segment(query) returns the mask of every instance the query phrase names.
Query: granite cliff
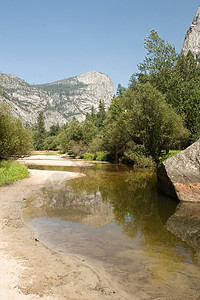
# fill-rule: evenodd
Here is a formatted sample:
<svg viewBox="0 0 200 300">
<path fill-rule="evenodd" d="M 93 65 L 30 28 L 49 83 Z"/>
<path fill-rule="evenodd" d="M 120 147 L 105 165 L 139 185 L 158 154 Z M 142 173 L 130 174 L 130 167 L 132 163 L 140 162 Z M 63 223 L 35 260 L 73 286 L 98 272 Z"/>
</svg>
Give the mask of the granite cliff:
<svg viewBox="0 0 200 300">
<path fill-rule="evenodd" d="M 22 119 L 24 123 L 26 123 L 33 126 L 36 122 L 38 114 L 41 110 L 44 111 L 46 128 L 49 128 L 51 125 L 56 123 L 63 124 L 70 120 L 75 116 L 79 121 L 83 120 L 87 112 L 90 112 L 92 105 L 97 109 L 100 100 L 104 100 L 106 108 L 110 106 L 114 93 L 114 89 L 112 81 L 107 75 L 100 73 L 96 71 L 92 71 L 79 76 L 74 77 L 46 84 L 38 85 L 31 85 L 14 75 L 1 74 L 0 86 L 2 87 L 3 91 L 0 97 L 0 102 L 5 101 L 9 103 L 12 107 L 13 115 Z"/>
<path fill-rule="evenodd" d="M 187 32 L 185 36 L 185 38 L 181 54 L 182 54 L 186 56 L 189 50 L 191 50 L 195 58 L 199 63 L 200 61 L 200 7 L 199 7 L 194 18 L 192 23 Z"/>
</svg>

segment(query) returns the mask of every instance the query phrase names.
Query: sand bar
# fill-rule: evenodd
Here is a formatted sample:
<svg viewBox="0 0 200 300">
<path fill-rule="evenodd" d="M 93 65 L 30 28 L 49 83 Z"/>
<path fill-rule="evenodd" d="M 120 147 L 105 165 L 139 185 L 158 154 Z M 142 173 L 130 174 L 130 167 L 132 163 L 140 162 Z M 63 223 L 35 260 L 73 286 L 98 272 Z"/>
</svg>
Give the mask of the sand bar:
<svg viewBox="0 0 200 300">
<path fill-rule="evenodd" d="M 12 184 L 0 187 L 0 203 L 1 207 L 0 214 L 0 264 L 1 268 L 0 277 L 0 299 L 3 300 L 13 299 L 17 300 L 30 299 L 55 299 L 83 300 L 110 299 L 135 299 L 127 294 L 121 287 L 115 285 L 110 277 L 105 273 L 103 269 L 84 262 L 79 258 L 59 254 L 46 247 L 44 244 L 39 241 L 35 240 L 34 231 L 24 223 L 21 214 L 23 207 L 23 200 L 33 191 L 51 183 L 60 184 L 67 180 L 75 178 L 84 175 L 77 173 L 52 171 L 30 170 L 30 177 Z M 52 162 L 57 160 L 53 159 L 48 158 Z"/>
</svg>

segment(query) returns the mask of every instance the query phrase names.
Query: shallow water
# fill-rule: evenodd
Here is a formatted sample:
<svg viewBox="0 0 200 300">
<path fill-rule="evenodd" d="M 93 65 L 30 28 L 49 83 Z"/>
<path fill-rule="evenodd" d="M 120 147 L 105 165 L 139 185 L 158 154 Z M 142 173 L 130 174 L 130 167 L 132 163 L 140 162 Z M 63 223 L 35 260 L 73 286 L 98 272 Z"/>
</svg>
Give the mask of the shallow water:
<svg viewBox="0 0 200 300">
<path fill-rule="evenodd" d="M 90 167 L 77 168 L 73 167 L 40 167 L 40 169 L 64 170 L 85 173 L 85 177 L 78 178 L 55 186 L 51 182 L 47 182 L 46 187 L 33 193 L 25 202 L 25 208 L 23 212 L 24 220 L 35 229 L 37 238 L 58 252 L 79 256 L 83 259 L 105 269 L 113 278 L 116 282 L 121 283 L 126 291 L 138 299 L 200 299 L 200 271 L 198 258 L 199 252 L 198 246 L 190 247 L 194 244 L 183 242 L 181 234 L 181 224 L 174 219 L 178 203 L 157 193 L 155 172 L 148 170 L 134 170 L 130 168 L 117 165 L 103 164 L 96 164 Z M 177 224 L 179 224 L 179 229 L 177 234 Z"/>
</svg>

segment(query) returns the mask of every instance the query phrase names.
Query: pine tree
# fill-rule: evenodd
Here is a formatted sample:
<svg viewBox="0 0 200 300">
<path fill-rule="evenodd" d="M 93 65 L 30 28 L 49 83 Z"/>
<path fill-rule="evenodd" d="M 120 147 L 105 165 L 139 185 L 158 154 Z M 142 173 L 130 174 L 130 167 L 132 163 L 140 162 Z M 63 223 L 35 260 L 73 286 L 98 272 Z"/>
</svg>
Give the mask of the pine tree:
<svg viewBox="0 0 200 300">
<path fill-rule="evenodd" d="M 37 121 L 37 129 L 34 137 L 35 143 L 34 145 L 36 150 L 43 150 L 44 148 L 44 140 L 46 136 L 45 124 L 44 123 L 44 116 L 42 111 L 41 111 L 38 116 Z"/>
<path fill-rule="evenodd" d="M 104 120 L 106 119 L 106 115 L 105 106 L 104 100 L 100 100 L 99 105 L 98 112 L 96 116 L 97 118 L 96 123 L 97 121 L 97 126 L 99 130 L 102 128 Z"/>
</svg>

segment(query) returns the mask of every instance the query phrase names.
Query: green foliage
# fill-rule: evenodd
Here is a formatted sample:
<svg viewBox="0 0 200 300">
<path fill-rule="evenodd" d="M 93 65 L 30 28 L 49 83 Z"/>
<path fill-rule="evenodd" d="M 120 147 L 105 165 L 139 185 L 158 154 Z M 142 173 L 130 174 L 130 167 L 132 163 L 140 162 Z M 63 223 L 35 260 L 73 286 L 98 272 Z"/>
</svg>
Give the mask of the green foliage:
<svg viewBox="0 0 200 300">
<path fill-rule="evenodd" d="M 181 116 L 185 122 L 187 128 L 190 130 L 191 134 L 190 141 L 193 142 L 197 140 L 200 136 L 200 74 L 200 70 L 194 57 L 190 50 L 186 56 L 181 56 L 173 70 L 172 75 L 168 83 L 168 87 L 165 91 L 166 99 L 175 109 L 177 113 L 181 115 Z"/>
<path fill-rule="evenodd" d="M 98 151 L 94 153 L 90 153 L 86 152 L 79 156 L 79 158 L 89 160 L 104 161 L 109 161 L 113 160 L 110 158 L 112 158 L 109 152 L 102 151 Z"/>
<path fill-rule="evenodd" d="M 65 130 L 61 131 L 61 132 L 58 137 L 59 142 L 61 149 L 62 152 L 67 152 L 65 151 L 71 150 L 71 143 L 72 141 L 77 144 L 78 142 L 82 140 L 82 125 L 79 121 L 74 118 L 66 125 L 66 126 Z"/>
<path fill-rule="evenodd" d="M 120 114 L 122 109 L 120 103 L 119 99 L 121 98 L 117 97 L 114 96 L 112 100 L 111 106 L 110 106 L 108 115 L 107 116 L 107 122 L 109 122 L 113 120 L 117 120 Z"/>
<path fill-rule="evenodd" d="M 124 153 L 124 157 L 122 158 L 122 162 L 128 164 L 133 164 L 138 167 L 153 167 L 155 164 L 151 156 L 149 156 L 145 155 L 146 152 L 144 146 L 142 145 L 138 145 L 131 141 L 131 142 L 128 143 L 128 150 Z"/>
<path fill-rule="evenodd" d="M 42 111 L 40 111 L 37 120 L 37 124 L 36 131 L 34 135 L 34 144 L 35 150 L 43 150 L 44 148 L 44 140 L 46 136 L 46 132 L 44 122 L 44 116 Z"/>
<path fill-rule="evenodd" d="M 70 151 L 76 155 L 80 155 L 86 159 L 99 160 L 113 160 L 128 163 L 139 167 L 143 166 L 150 167 L 158 160 L 162 150 L 168 153 L 170 149 L 182 149 L 191 142 L 200 137 L 200 70 L 190 50 L 186 57 L 177 55 L 174 47 L 160 38 L 156 31 L 152 30 L 149 35 L 145 40 L 144 45 L 147 51 L 147 55 L 142 63 L 138 64 L 139 72 L 132 75 L 130 81 L 128 89 L 118 85 L 117 96 L 113 98 L 111 105 L 107 113 L 105 110 L 104 100 L 100 101 L 97 113 L 92 106 L 91 113 L 87 113 L 85 121 L 79 122 L 74 118 L 61 130 L 58 128 L 52 127 L 48 133 L 48 137 L 45 141 L 45 149 L 56 149 L 59 147 L 63 152 Z"/>
<path fill-rule="evenodd" d="M 78 156 L 82 155 L 83 153 L 87 151 L 87 146 L 81 141 L 78 142 L 71 140 L 68 145 L 68 149 L 72 152 L 70 153 L 73 153 L 73 155 Z"/>
<path fill-rule="evenodd" d="M 139 71 L 141 72 L 139 77 L 142 79 L 142 74 L 145 76 L 147 73 L 149 76 L 152 84 L 153 84 L 161 90 L 165 84 L 166 80 L 171 77 L 171 71 L 173 67 L 174 67 L 176 63 L 178 58 L 178 54 L 176 52 L 174 47 L 169 43 L 164 41 L 158 34 L 155 30 L 151 30 L 150 36 L 146 37 L 144 42 L 144 46 L 147 51 L 147 55 L 142 63 L 138 64 Z"/>
<path fill-rule="evenodd" d="M 27 178 L 29 175 L 27 167 L 24 165 L 19 164 L 13 161 L 2 161 L 4 162 L 0 162 L 0 186 L 5 183 L 13 182 L 14 181 L 20 179 Z"/>
<path fill-rule="evenodd" d="M 29 154 L 31 149 L 32 149 L 32 134 L 22 123 L 19 119 L 13 117 L 11 113 L 11 108 L 5 103 L 1 103 L 0 106 L 0 158 L 7 158 L 14 155 L 19 156 Z"/>
<path fill-rule="evenodd" d="M 158 90 L 148 83 L 137 85 L 136 91 L 128 90 L 120 95 L 119 103 L 120 103 L 122 109 L 117 120 L 114 119 L 112 123 L 107 124 L 106 129 L 103 133 L 103 143 L 104 149 L 114 154 L 117 160 L 124 157 L 126 160 L 130 160 L 136 164 L 141 165 L 140 156 L 144 162 L 144 157 L 149 158 L 145 162 L 145 164 L 151 164 L 151 157 L 155 160 L 163 148 L 169 149 L 168 148 L 176 146 L 180 146 L 189 135 L 188 131 L 184 127 L 181 117 L 177 115 L 171 106 L 167 104 L 163 95 Z"/>
<path fill-rule="evenodd" d="M 155 30 L 152 30 L 149 37 L 145 38 L 145 47 L 148 52 L 143 62 L 138 65 L 140 73 L 132 76 L 129 87 L 130 89 L 135 90 L 138 82 L 143 83 L 149 82 L 161 92 L 165 95 L 166 101 L 172 105 L 175 110 L 181 117 L 184 120 L 186 127 L 190 132 L 190 136 L 189 143 L 196 141 L 200 136 L 200 99 L 199 95 L 200 87 L 200 70 L 191 51 L 185 56 L 184 55 L 178 56 L 174 47 L 160 38 Z"/>
<path fill-rule="evenodd" d="M 106 119 L 106 117 L 105 104 L 103 100 L 100 100 L 99 104 L 98 113 L 96 115 L 96 125 L 99 130 L 102 128 L 104 120 Z"/>
<path fill-rule="evenodd" d="M 125 87 L 124 87 L 120 84 L 118 84 L 116 95 L 118 96 L 127 90 L 126 89 Z"/>
<path fill-rule="evenodd" d="M 94 108 L 95 107 L 92 107 L 91 112 L 91 114 L 88 113 L 85 120 L 82 123 L 77 120 L 74 118 L 67 124 L 66 125 L 64 130 L 62 130 L 58 136 L 58 142 L 60 146 L 61 151 L 64 152 L 71 150 L 75 147 L 76 149 L 76 154 L 79 153 L 79 154 L 85 152 L 82 150 L 89 148 L 89 145 L 93 144 L 93 141 L 96 137 L 103 127 L 103 124 L 106 118 L 106 114 L 104 101 L 100 101 L 99 105 L 99 109 L 97 113 L 95 113 Z"/>
<path fill-rule="evenodd" d="M 90 153 L 87 152 L 83 153 L 83 154 L 79 156 L 79 158 L 87 160 L 95 160 L 95 153 Z"/>
<path fill-rule="evenodd" d="M 59 149 L 58 142 L 58 137 L 56 136 L 49 136 L 45 138 L 44 143 L 44 150 L 57 150 Z"/>
<path fill-rule="evenodd" d="M 83 122 L 82 127 L 82 140 L 86 145 L 90 145 L 89 144 L 92 140 L 97 134 L 98 133 L 98 129 L 94 122 L 92 120 L 85 118 L 87 119 Z"/>
<path fill-rule="evenodd" d="M 169 150 L 169 151 L 167 154 L 166 151 L 162 150 L 161 153 L 161 157 L 162 157 L 161 161 L 163 161 L 171 157 L 172 157 L 181 152 L 181 150 Z"/>
<path fill-rule="evenodd" d="M 110 159 L 110 153 L 105 151 L 97 151 L 96 154 L 96 158 L 94 158 L 98 161 L 109 161 Z"/>
<path fill-rule="evenodd" d="M 134 122 L 137 129 L 137 136 L 140 140 L 142 145 L 144 145 L 146 150 L 148 154 L 154 158 L 159 155 L 162 148 L 166 149 L 171 147 L 180 146 L 185 140 L 189 136 L 189 132 L 185 129 L 181 117 L 177 115 L 171 106 L 167 104 L 163 95 L 153 87 L 149 83 L 139 87 L 135 93 L 135 96 L 139 105 L 139 109 L 138 112 L 132 111 L 131 114 L 132 119 L 137 118 L 137 122 Z"/>
<path fill-rule="evenodd" d="M 60 128 L 59 124 L 54 125 L 50 126 L 50 129 L 47 133 L 48 136 L 54 136 L 58 135 L 61 129 Z"/>
</svg>

